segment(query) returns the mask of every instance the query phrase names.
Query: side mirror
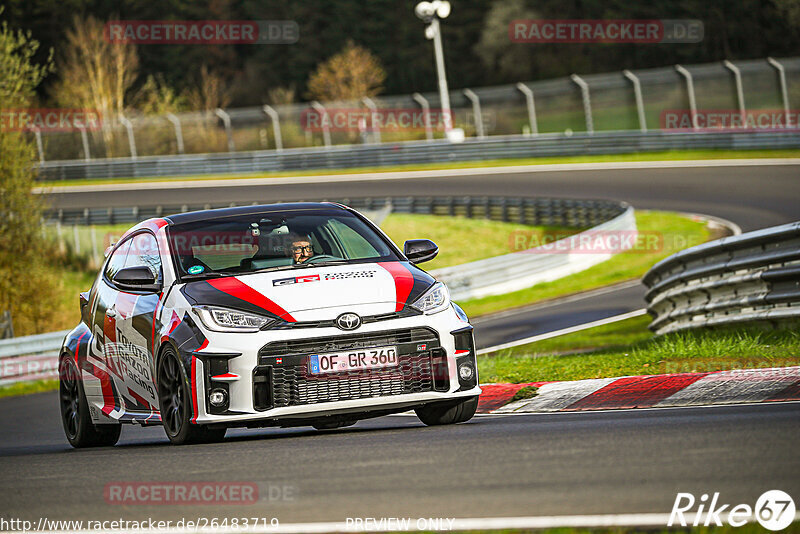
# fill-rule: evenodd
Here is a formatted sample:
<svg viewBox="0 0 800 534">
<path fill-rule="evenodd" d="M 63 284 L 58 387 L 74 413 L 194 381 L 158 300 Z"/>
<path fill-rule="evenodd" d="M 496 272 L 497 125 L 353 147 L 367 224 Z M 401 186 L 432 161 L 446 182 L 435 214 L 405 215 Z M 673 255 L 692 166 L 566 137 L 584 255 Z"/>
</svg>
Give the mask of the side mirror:
<svg viewBox="0 0 800 534">
<path fill-rule="evenodd" d="M 123 268 L 114 275 L 113 282 L 122 289 L 137 291 L 147 291 L 156 292 L 160 290 L 160 285 L 156 283 L 156 279 L 151 270 L 145 266 L 132 266 L 134 267 Z"/>
<path fill-rule="evenodd" d="M 404 254 L 412 264 L 417 264 L 434 259 L 437 255 L 439 250 L 437 245 L 433 242 L 427 239 L 414 239 L 405 241 L 404 246 Z"/>
</svg>

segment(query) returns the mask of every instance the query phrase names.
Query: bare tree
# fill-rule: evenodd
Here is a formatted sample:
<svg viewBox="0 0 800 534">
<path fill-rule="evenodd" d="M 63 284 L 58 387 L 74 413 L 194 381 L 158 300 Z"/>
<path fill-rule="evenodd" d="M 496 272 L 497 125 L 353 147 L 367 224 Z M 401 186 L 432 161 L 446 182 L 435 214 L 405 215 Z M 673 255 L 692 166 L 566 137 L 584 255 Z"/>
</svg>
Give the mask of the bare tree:
<svg viewBox="0 0 800 534">
<path fill-rule="evenodd" d="M 115 122 L 120 114 L 125 110 L 129 91 L 137 77 L 139 62 L 138 55 L 134 45 L 120 42 L 111 42 L 104 34 L 104 23 L 90 15 L 86 20 L 76 16 L 73 20 L 73 27 L 66 33 L 66 44 L 58 65 L 59 80 L 55 87 L 55 99 L 63 106 L 96 109 L 101 115 L 108 156 L 113 154 L 112 134 L 108 124 Z"/>
<path fill-rule="evenodd" d="M 60 80 L 56 87 L 56 98 L 64 106 L 90 106 L 109 116 L 116 116 L 125 109 L 127 93 L 137 78 L 139 63 L 138 56 L 134 45 L 110 41 L 104 37 L 104 23 L 91 16 L 84 20 L 77 16 L 73 20 L 73 27 L 66 33 L 66 46 L 58 68 Z"/>
<path fill-rule="evenodd" d="M 210 71 L 206 65 L 202 65 L 200 73 L 200 78 L 198 86 L 188 92 L 187 99 L 190 109 L 195 110 L 213 111 L 217 108 L 225 108 L 230 104 L 231 100 L 230 91 L 224 79 L 216 71 Z"/>
<path fill-rule="evenodd" d="M 382 91 L 382 85 L 386 78 L 386 74 L 378 58 L 368 50 L 349 41 L 341 51 L 318 66 L 315 72 L 310 76 L 308 84 L 308 92 L 311 97 L 323 101 L 346 100 L 355 100 L 365 97 L 373 97 Z"/>
</svg>

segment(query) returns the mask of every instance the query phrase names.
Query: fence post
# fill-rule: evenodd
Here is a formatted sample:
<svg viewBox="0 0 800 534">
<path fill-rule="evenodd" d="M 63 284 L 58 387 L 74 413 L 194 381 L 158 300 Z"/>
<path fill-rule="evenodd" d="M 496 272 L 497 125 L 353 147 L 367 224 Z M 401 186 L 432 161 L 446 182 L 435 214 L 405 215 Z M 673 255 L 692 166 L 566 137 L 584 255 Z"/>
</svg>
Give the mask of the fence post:
<svg viewBox="0 0 800 534">
<path fill-rule="evenodd" d="M 374 143 L 381 143 L 381 135 L 379 127 L 375 124 L 374 120 L 370 120 L 368 124 L 371 124 L 372 130 L 372 137 Z M 370 111 L 373 115 L 373 118 L 377 113 L 377 107 L 373 100 L 368 97 L 363 97 L 362 101 Z"/>
<path fill-rule="evenodd" d="M 636 104 L 639 123 L 641 132 L 646 133 L 647 131 L 645 114 L 644 110 L 642 94 L 640 82 L 637 76 L 633 74 L 629 69 L 625 69 L 622 74 L 633 83 L 634 95 Z"/>
<path fill-rule="evenodd" d="M 723 65 L 733 73 L 735 82 L 737 97 L 737 103 L 739 108 L 740 118 L 742 122 L 741 127 L 745 129 L 746 125 L 745 121 L 746 115 L 746 110 L 740 69 L 728 60 L 724 60 Z"/>
<path fill-rule="evenodd" d="M 235 147 L 234 142 L 232 134 L 231 123 L 229 114 L 222 109 L 218 107 L 215 111 L 215 115 L 221 119 L 222 119 L 226 132 L 227 139 L 228 143 L 228 152 L 235 152 Z"/>
<path fill-rule="evenodd" d="M 81 137 L 84 151 L 84 157 L 85 161 L 90 161 L 91 159 L 90 149 L 87 135 L 85 127 L 78 127 L 81 133 Z"/>
<path fill-rule="evenodd" d="M 692 124 L 693 130 L 699 130 L 695 94 L 693 82 L 693 78 L 690 72 L 681 65 L 675 65 L 675 70 L 684 77 L 686 81 L 686 85 L 689 101 L 690 111 L 692 119 Z"/>
<path fill-rule="evenodd" d="M 183 154 L 185 149 L 184 144 L 181 125 L 179 117 L 172 113 L 167 113 L 166 118 L 173 124 L 175 132 L 178 153 Z"/>
<path fill-rule="evenodd" d="M 77 223 L 76 222 L 73 226 L 73 235 L 74 247 L 74 251 L 75 255 L 80 254 L 80 243 L 78 227 Z"/>
<path fill-rule="evenodd" d="M 323 123 L 323 138 L 326 149 L 329 149 L 331 145 L 331 141 L 329 125 L 329 117 L 327 111 L 323 105 L 319 102 L 315 100 L 311 102 L 311 106 L 321 115 L 321 118 L 324 118 Z"/>
<path fill-rule="evenodd" d="M 40 129 L 36 126 L 32 126 L 31 129 L 33 130 L 35 137 L 38 152 L 40 161 L 40 163 L 44 163 L 45 159 L 44 156 L 42 138 Z"/>
<path fill-rule="evenodd" d="M 780 84 L 783 103 L 786 119 L 785 128 L 789 127 L 790 114 L 788 92 L 784 66 L 772 57 L 768 57 L 767 60 L 770 65 L 776 69 L 779 75 Z"/>
<path fill-rule="evenodd" d="M 14 338 L 13 323 L 10 311 L 7 310 L 2 313 L 2 320 L 0 320 L 0 339 Z"/>
<path fill-rule="evenodd" d="M 572 81 L 578 85 L 581 91 L 584 110 L 587 133 L 592 134 L 594 133 L 589 87 L 587 83 L 582 78 L 576 74 L 572 74 L 571 77 Z"/>
<path fill-rule="evenodd" d="M 463 89 L 463 94 L 471 101 L 473 109 L 473 114 L 476 126 L 477 137 L 481 139 L 485 138 L 484 127 L 481 113 L 481 109 L 479 97 L 470 89 Z"/>
<path fill-rule="evenodd" d="M 517 89 L 521 91 L 525 95 L 530 127 L 531 131 L 531 135 L 536 136 L 538 135 L 538 124 L 536 114 L 534 96 L 533 91 L 526 85 L 520 82 L 516 84 Z"/>
<path fill-rule="evenodd" d="M 96 230 L 94 224 L 90 228 L 91 241 L 92 251 L 92 258 L 96 269 L 99 265 L 99 261 L 98 248 L 97 243 Z"/>
<path fill-rule="evenodd" d="M 279 115 L 275 109 L 268 105 L 264 105 L 262 109 L 271 119 L 275 141 L 276 149 L 277 152 L 282 152 L 283 148 L 282 139 L 279 120 Z"/>
<path fill-rule="evenodd" d="M 120 114 L 120 121 L 126 129 L 129 143 L 130 155 L 131 159 L 137 159 L 137 152 L 132 124 L 124 115 Z"/>
<path fill-rule="evenodd" d="M 412 98 L 420 105 L 423 111 L 425 125 L 426 139 L 432 142 L 433 138 L 432 128 L 430 120 L 430 109 L 428 101 L 419 93 L 416 92 L 412 94 Z"/>
</svg>

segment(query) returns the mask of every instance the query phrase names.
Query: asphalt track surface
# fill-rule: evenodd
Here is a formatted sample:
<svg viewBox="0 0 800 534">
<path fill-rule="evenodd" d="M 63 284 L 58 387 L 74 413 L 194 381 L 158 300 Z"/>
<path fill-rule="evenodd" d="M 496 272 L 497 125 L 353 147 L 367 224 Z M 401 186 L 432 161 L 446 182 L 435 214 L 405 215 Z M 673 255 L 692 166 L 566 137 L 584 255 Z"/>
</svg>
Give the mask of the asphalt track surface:
<svg viewBox="0 0 800 534">
<path fill-rule="evenodd" d="M 121 442 L 114 448 L 71 450 L 63 437 L 57 412 L 57 394 L 48 393 L 0 400 L 5 427 L 0 447 L 4 515 L 29 519 L 166 519 L 205 517 L 276 517 L 281 523 L 345 521 L 347 517 L 494 517 L 626 513 L 669 513 L 677 492 L 706 493 L 720 492 L 721 503 L 754 503 L 761 493 L 777 487 L 796 497 L 800 494 L 800 457 L 796 454 L 800 428 L 800 403 L 513 416 L 478 416 L 464 425 L 425 428 L 414 416 L 392 416 L 359 423 L 356 427 L 322 432 L 306 429 L 234 430 L 223 444 L 171 447 L 160 428 L 124 427 Z M 229 481 L 255 483 L 259 488 L 259 501 L 253 505 L 131 506 L 108 504 L 103 496 L 106 484 L 127 481 Z"/>
<path fill-rule="evenodd" d="M 299 184 L 281 184 L 277 178 L 274 185 L 195 187 L 152 188 L 145 186 L 138 190 L 61 193 L 55 192 L 50 196 L 54 208 L 172 205 L 236 202 L 242 203 L 363 197 L 370 196 L 430 196 L 463 195 L 547 196 L 573 198 L 604 198 L 627 201 L 636 208 L 685 211 L 713 215 L 734 221 L 746 231 L 800 219 L 800 165 L 743 167 L 677 167 L 657 169 L 573 170 L 569 171 L 529 172 L 382 180 L 376 175 L 369 175 L 362 181 L 323 182 Z"/>
<path fill-rule="evenodd" d="M 281 522 L 342 521 L 349 517 L 490 517 L 670 512 L 677 492 L 720 492 L 723 503 L 753 503 L 767 489 L 780 489 L 800 497 L 800 458 L 796 453 L 800 430 L 800 403 L 512 416 L 479 416 L 464 425 L 425 428 L 413 416 L 395 416 L 362 422 L 351 428 L 325 432 L 302 429 L 234 430 L 223 444 L 170 447 L 160 428 L 125 427 L 117 448 L 71 451 L 61 430 L 55 393 L 0 400 L 0 481 L 4 486 L 4 517 L 96 519 L 108 518 L 277 517 Z M 746 231 L 800 219 L 800 166 L 778 166 L 551 172 L 315 184 L 148 190 L 53 195 L 57 207 L 266 201 L 394 195 L 514 195 L 621 199 L 641 209 L 665 209 L 703 213 L 733 220 Z M 487 318 L 476 325 L 478 341 L 482 346 L 606 317 L 641 307 L 641 288 L 633 286 L 616 292 Z M 211 480 L 259 483 L 262 501 L 252 506 L 121 506 L 106 504 L 102 490 L 109 481 L 206 481 Z M 291 487 L 292 500 L 269 500 L 270 487 Z"/>
</svg>

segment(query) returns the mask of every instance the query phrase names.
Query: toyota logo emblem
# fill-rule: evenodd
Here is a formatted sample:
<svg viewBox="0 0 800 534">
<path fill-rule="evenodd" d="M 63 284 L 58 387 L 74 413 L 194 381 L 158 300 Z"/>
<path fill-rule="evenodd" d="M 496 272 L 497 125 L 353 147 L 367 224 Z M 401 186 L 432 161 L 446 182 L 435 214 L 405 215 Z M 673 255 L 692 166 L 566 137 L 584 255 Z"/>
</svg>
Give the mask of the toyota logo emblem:
<svg viewBox="0 0 800 534">
<path fill-rule="evenodd" d="M 336 318 L 336 323 L 339 328 L 343 330 L 353 330 L 359 327 L 362 321 L 360 316 L 354 313 L 345 313 Z"/>
</svg>

